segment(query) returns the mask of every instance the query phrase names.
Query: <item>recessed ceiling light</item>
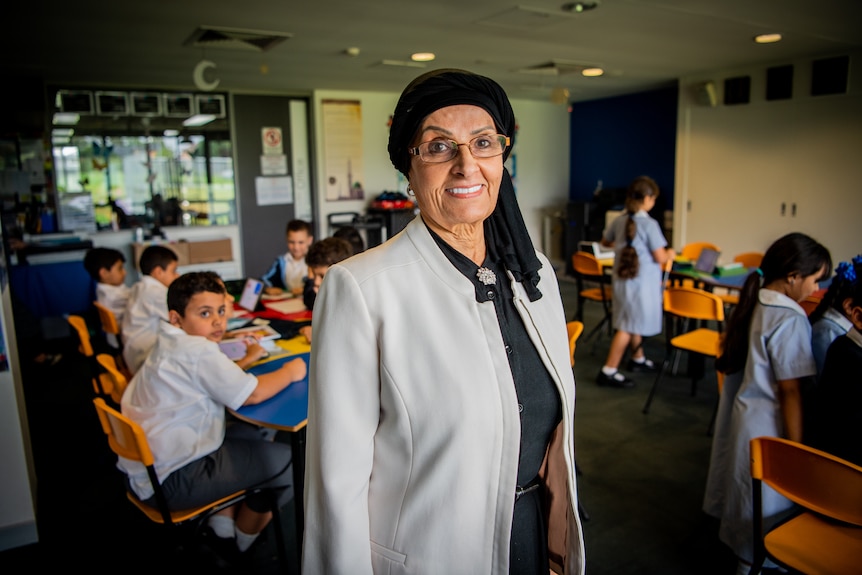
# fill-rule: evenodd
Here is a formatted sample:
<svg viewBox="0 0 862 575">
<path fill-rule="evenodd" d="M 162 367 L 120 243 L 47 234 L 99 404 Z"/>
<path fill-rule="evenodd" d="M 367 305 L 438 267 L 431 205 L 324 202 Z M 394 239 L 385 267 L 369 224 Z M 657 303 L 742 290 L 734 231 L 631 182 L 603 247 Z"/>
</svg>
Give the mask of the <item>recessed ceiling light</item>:
<svg viewBox="0 0 862 575">
<path fill-rule="evenodd" d="M 174 129 L 168 129 L 164 130 L 163 135 L 166 137 L 175 137 L 179 135 L 179 131 Z"/>
<path fill-rule="evenodd" d="M 569 2 L 565 3 L 561 6 L 561 10 L 568 12 L 572 12 L 579 13 L 597 8 L 597 2 Z"/>
<path fill-rule="evenodd" d="M 782 39 L 782 35 L 778 33 L 771 33 L 767 34 L 761 34 L 754 37 L 754 42 L 761 44 L 774 43 L 779 41 Z"/>
<path fill-rule="evenodd" d="M 604 69 L 596 67 L 594 68 L 586 68 L 580 72 L 584 77 L 596 77 L 604 75 Z"/>
<path fill-rule="evenodd" d="M 418 52 L 411 55 L 411 60 L 418 62 L 426 62 L 433 61 L 436 57 L 434 53 L 426 52 Z"/>
</svg>

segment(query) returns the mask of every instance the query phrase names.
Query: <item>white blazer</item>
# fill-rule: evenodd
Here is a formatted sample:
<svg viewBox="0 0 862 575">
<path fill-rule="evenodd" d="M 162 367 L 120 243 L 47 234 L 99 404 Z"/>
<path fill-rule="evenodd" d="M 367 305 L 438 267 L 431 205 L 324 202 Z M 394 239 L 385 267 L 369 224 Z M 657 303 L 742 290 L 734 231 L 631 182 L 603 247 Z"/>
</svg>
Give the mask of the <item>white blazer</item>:
<svg viewBox="0 0 862 575">
<path fill-rule="evenodd" d="M 521 425 L 515 389 L 493 302 L 477 303 L 473 285 L 446 258 L 418 216 L 393 240 L 329 268 L 315 304 L 310 372 L 303 572 L 310 574 L 507 574 Z M 577 509 L 573 451 L 574 378 L 570 365 L 564 313 L 553 268 L 542 255 L 541 288 L 543 298 L 530 303 L 519 283 L 512 283 L 518 311 L 560 393 L 563 420 L 554 435 L 544 467 L 552 510 L 549 543 L 551 562 L 566 575 L 584 573 L 584 547 Z"/>
</svg>

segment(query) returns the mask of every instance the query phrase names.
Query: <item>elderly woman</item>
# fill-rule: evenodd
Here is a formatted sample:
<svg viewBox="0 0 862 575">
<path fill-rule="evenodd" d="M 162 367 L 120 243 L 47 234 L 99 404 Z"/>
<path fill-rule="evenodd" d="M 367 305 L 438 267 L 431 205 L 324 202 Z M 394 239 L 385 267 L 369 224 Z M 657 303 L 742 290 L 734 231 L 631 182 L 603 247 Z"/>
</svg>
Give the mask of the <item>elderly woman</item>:
<svg viewBox="0 0 862 575">
<path fill-rule="evenodd" d="M 329 268 L 314 310 L 306 479 L 303 572 L 312 574 L 429 573 L 464 574 L 547 574 L 549 567 L 562 574 L 581 574 L 584 568 L 584 551 L 577 509 L 573 451 L 574 380 L 569 360 L 564 313 L 554 272 L 548 261 L 534 250 L 516 203 L 510 176 L 503 166 L 516 131 L 513 110 L 502 88 L 490 79 L 460 70 L 435 70 L 416 79 L 403 92 L 394 113 L 389 140 L 390 160 L 407 178 L 421 215 L 388 242 Z"/>
</svg>

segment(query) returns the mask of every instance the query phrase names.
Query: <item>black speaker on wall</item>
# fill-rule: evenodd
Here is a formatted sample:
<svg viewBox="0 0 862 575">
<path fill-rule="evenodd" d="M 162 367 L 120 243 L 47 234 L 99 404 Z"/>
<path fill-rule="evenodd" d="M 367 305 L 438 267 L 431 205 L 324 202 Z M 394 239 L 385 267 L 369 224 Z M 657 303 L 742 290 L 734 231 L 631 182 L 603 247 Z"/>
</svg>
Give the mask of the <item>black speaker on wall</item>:
<svg viewBox="0 0 862 575">
<path fill-rule="evenodd" d="M 728 78 L 724 80 L 724 104 L 729 105 L 746 104 L 750 102 L 750 76 L 742 76 L 738 77 Z"/>
<path fill-rule="evenodd" d="M 789 99 L 792 97 L 793 81 L 793 65 L 785 65 L 781 66 L 771 67 L 767 69 L 766 84 L 766 100 L 774 100 Z"/>
<path fill-rule="evenodd" d="M 849 56 L 834 57 L 812 61 L 812 70 L 811 95 L 814 96 L 846 93 L 847 89 L 849 62 Z"/>
</svg>

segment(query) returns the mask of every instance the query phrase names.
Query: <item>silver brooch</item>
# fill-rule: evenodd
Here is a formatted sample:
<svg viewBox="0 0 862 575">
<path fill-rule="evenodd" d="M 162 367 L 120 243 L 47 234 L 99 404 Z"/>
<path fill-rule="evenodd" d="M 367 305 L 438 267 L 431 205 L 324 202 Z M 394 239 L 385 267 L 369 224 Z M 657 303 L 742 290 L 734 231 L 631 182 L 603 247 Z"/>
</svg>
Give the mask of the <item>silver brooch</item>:
<svg viewBox="0 0 862 575">
<path fill-rule="evenodd" d="M 477 271 L 477 277 L 485 286 L 492 285 L 496 284 L 497 280 L 496 274 L 490 269 L 485 267 L 480 267 Z"/>
</svg>

